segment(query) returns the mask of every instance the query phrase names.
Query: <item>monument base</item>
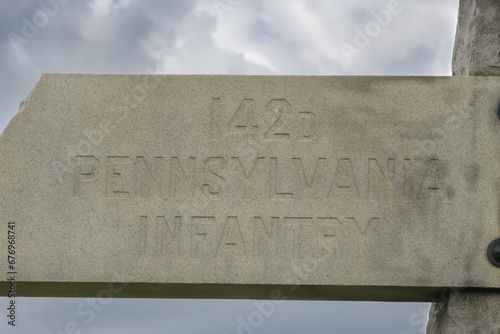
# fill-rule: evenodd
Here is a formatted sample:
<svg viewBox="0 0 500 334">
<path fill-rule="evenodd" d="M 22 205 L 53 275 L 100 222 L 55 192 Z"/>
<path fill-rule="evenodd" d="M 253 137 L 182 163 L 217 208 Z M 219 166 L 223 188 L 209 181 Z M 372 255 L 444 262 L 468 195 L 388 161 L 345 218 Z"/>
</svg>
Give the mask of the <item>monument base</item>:
<svg viewBox="0 0 500 334">
<path fill-rule="evenodd" d="M 445 303 L 434 303 L 431 308 L 429 315 L 429 321 L 427 327 L 427 334 L 438 334 L 487 333 L 500 333 L 500 318 L 497 313 L 500 308 L 500 292 L 496 291 L 476 289 L 468 289 L 463 291 L 453 290 L 450 295 L 449 300 Z"/>
</svg>

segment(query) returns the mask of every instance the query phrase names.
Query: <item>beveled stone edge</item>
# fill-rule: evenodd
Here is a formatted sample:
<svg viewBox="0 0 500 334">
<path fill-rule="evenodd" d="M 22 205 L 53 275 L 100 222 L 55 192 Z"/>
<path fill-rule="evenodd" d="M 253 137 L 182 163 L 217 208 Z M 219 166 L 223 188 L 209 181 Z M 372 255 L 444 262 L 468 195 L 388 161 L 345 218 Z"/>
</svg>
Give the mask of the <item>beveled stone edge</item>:
<svg viewBox="0 0 500 334">
<path fill-rule="evenodd" d="M 223 284 L 147 283 L 101 282 L 20 282 L 16 282 L 17 297 L 37 297 L 104 298 L 187 299 L 242 299 L 275 300 L 348 301 L 410 302 L 434 302 L 445 301 L 447 293 L 452 290 L 462 291 L 466 288 L 452 287 L 448 288 L 438 287 L 396 286 L 344 286 L 322 285 L 270 285 L 248 284 Z M 8 282 L 0 282 L 0 296 L 6 296 L 9 288 Z M 500 292 L 500 289 L 484 289 L 484 290 Z"/>
</svg>

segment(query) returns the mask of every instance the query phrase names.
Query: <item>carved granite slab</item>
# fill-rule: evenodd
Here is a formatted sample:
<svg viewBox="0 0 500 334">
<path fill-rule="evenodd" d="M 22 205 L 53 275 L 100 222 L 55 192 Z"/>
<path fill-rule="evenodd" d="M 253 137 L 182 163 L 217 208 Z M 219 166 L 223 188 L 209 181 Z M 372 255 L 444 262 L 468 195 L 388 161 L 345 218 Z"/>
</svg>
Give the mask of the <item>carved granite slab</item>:
<svg viewBox="0 0 500 334">
<path fill-rule="evenodd" d="M 489 243 L 500 236 L 500 122 L 496 113 L 500 102 L 500 77 L 365 77 L 106 75 L 44 74 L 0 138 L 0 250 L 7 254 L 9 222 L 15 223 L 18 294 L 30 296 L 95 296 L 100 290 L 118 291 L 117 283 L 126 283 L 114 297 L 140 297 L 395 300 L 431 301 L 446 287 L 500 288 L 500 269 L 492 265 L 485 254 Z M 0 289 L 5 295 L 8 282 L 1 283 Z"/>
</svg>

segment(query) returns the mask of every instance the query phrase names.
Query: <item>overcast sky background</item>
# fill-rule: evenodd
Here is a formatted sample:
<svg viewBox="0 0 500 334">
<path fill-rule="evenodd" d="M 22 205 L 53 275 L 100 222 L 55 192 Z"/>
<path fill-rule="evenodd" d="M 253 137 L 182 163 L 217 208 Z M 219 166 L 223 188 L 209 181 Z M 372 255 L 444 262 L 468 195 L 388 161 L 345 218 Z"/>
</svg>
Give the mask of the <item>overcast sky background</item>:
<svg viewBox="0 0 500 334">
<path fill-rule="evenodd" d="M 0 132 L 17 111 L 18 106 L 44 72 L 139 74 L 145 73 L 190 74 L 344 75 L 414 75 L 451 76 L 451 59 L 459 0 L 400 0 L 398 5 L 389 0 L 178 0 L 0 0 Z M 17 298 L 18 316 L 16 329 L 7 326 L 6 309 L 9 299 L 0 297 L 0 333 L 139 333 L 238 333 L 239 319 L 245 319 L 257 309 L 252 301 L 172 300 L 137 300 L 113 299 L 95 314 L 94 318 L 78 315 L 76 311 L 86 299 Z M 320 333 L 424 333 L 429 304 L 403 303 L 288 302 L 276 306 L 276 311 L 257 328 L 250 328 L 255 333 L 297 332 Z M 76 324 L 76 330 L 64 327 L 72 322 Z M 391 10 L 390 17 L 379 14 Z"/>
</svg>

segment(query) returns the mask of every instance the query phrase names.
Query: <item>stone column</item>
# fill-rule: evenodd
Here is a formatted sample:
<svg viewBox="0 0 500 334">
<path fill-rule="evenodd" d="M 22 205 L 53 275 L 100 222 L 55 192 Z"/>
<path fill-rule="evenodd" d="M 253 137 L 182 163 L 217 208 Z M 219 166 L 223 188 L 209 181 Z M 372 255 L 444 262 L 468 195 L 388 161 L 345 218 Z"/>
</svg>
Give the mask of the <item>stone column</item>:
<svg viewBox="0 0 500 334">
<path fill-rule="evenodd" d="M 500 76 L 500 4 L 499 0 L 460 0 L 457 29 L 456 34 L 452 66 L 452 72 L 454 76 Z"/>
<path fill-rule="evenodd" d="M 431 308 L 427 328 L 427 334 L 496 334 L 500 333 L 500 293 L 487 290 L 472 289 L 460 290 L 451 290 L 448 301 L 444 303 L 434 303 Z"/>
<path fill-rule="evenodd" d="M 452 72 L 454 76 L 500 76 L 500 0 L 460 0 L 459 12 L 452 65 Z M 468 334 L 472 333 L 491 334 L 500 334 L 500 291 L 466 289 L 464 290 L 452 290 L 447 301 L 433 303 L 429 315 L 429 321 L 427 327 L 427 334 Z"/>
</svg>

